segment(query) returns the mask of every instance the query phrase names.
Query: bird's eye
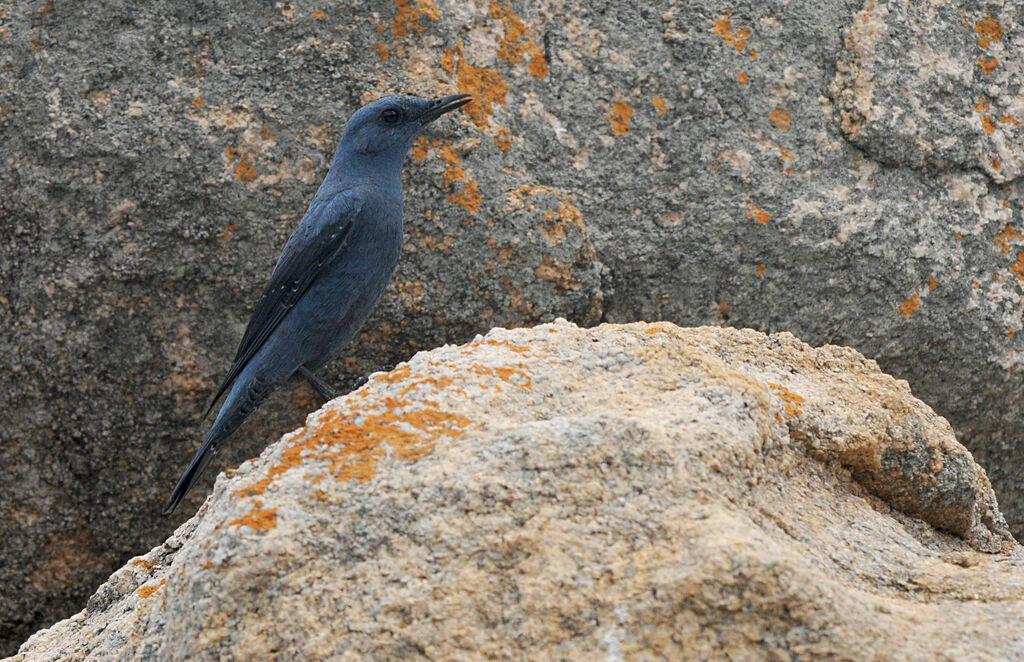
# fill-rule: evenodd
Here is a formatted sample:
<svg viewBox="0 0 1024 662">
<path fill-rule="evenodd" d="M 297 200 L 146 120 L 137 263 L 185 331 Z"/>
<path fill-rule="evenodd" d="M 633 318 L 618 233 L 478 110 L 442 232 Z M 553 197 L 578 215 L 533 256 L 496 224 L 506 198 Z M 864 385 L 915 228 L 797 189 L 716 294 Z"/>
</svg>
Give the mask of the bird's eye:
<svg viewBox="0 0 1024 662">
<path fill-rule="evenodd" d="M 387 108 L 382 111 L 380 116 L 383 121 L 388 124 L 397 124 L 399 121 L 401 116 L 399 111 L 394 108 Z"/>
</svg>

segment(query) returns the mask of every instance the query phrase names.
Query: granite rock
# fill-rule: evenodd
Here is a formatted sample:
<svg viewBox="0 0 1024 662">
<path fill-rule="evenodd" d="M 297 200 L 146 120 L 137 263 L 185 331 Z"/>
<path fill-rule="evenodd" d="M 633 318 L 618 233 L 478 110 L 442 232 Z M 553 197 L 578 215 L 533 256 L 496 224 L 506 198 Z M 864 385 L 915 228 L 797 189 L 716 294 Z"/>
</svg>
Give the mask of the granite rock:
<svg viewBox="0 0 1024 662">
<path fill-rule="evenodd" d="M 790 335 L 711 327 L 686 329 L 667 324 L 602 325 L 588 330 L 560 321 L 527 329 L 496 329 L 468 344 L 423 352 L 347 396 L 334 400 L 255 459 L 219 477 L 209 501 L 162 545 L 126 563 L 94 594 L 83 611 L 30 638 L 13 661 L 71 659 L 596 659 L 816 659 L 999 660 L 1024 654 L 1024 557 L 1007 529 L 984 471 L 956 440 L 948 423 L 912 395 L 908 386 L 848 347 L 810 347 Z"/>
<path fill-rule="evenodd" d="M 39 626 L 80 609 L 90 590 L 134 552 L 157 544 L 180 519 L 166 522 L 155 515 L 205 430 L 199 417 L 228 363 L 274 259 L 324 174 L 344 120 L 364 101 L 395 91 L 475 94 L 479 102 L 432 128 L 414 150 L 406 171 L 407 242 L 395 281 L 361 337 L 325 373 L 338 386 L 444 342 L 463 342 L 492 327 L 529 325 L 563 316 L 581 324 L 665 319 L 686 326 L 715 324 L 794 333 L 810 343 L 852 346 L 913 386 L 915 393 L 947 419 L 992 480 L 1013 532 L 1024 525 L 1024 416 L 1020 409 L 1024 243 L 1020 168 L 1024 34 L 1018 5 L 1005 0 L 956 5 L 868 0 L 703 3 L 459 2 L 440 0 L 257 2 L 250 0 L 75 3 L 0 0 L 0 333 L 0 399 L 0 461 L 0 649 L 9 651 Z M 231 441 L 218 468 L 234 466 L 298 423 L 318 403 L 305 387 L 281 392 Z M 197 507 L 212 475 L 178 517 Z"/>
</svg>

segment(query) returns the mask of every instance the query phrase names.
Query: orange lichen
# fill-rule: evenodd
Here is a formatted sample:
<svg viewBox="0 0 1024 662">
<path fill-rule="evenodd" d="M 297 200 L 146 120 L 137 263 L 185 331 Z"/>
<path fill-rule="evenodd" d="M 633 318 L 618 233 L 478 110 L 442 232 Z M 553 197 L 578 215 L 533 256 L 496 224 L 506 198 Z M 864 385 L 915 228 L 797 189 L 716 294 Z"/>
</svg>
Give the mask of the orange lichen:
<svg viewBox="0 0 1024 662">
<path fill-rule="evenodd" d="M 137 591 L 138 596 L 144 599 L 149 597 L 163 586 L 165 585 L 167 579 L 161 579 L 159 583 L 154 585 L 149 585 L 140 587 Z"/>
<path fill-rule="evenodd" d="M 421 34 L 426 30 L 419 20 L 422 15 L 435 22 L 440 18 L 440 13 L 433 0 L 417 0 L 415 8 L 409 0 L 393 0 L 396 7 L 396 15 L 391 24 L 393 34 L 396 39 L 401 38 L 413 33 Z"/>
<path fill-rule="evenodd" d="M 1015 127 L 1019 127 L 1021 125 L 1020 121 L 1016 120 L 1012 114 L 1008 114 L 1000 117 L 999 121 L 1002 123 L 1006 123 L 1011 124 Z"/>
<path fill-rule="evenodd" d="M 982 97 L 978 97 L 978 103 L 973 107 L 978 112 L 983 112 L 989 109 L 990 105 L 988 101 Z"/>
<path fill-rule="evenodd" d="M 511 382 L 513 377 L 522 377 L 525 381 L 519 385 L 528 390 L 532 389 L 532 384 L 528 377 L 527 373 L 521 369 L 509 367 L 501 367 L 493 368 L 481 365 L 469 366 L 469 370 L 475 374 L 483 376 L 494 376 L 506 382 Z M 503 389 L 496 385 L 495 388 L 499 391 Z"/>
<path fill-rule="evenodd" d="M 504 28 L 504 35 L 500 38 L 497 56 L 507 61 L 510 67 L 525 61 L 525 50 L 526 26 L 512 11 L 509 2 L 502 5 L 492 1 L 489 8 L 489 12 L 492 17 L 501 21 Z"/>
<path fill-rule="evenodd" d="M 1008 253 L 1011 249 L 1010 242 L 1024 240 L 1024 234 L 1011 225 L 1006 225 L 994 238 L 995 244 L 1001 248 L 1000 252 L 1004 254 Z"/>
<path fill-rule="evenodd" d="M 997 58 L 993 57 L 988 59 L 980 58 L 978 60 L 978 65 L 985 74 L 992 75 L 999 62 Z"/>
<path fill-rule="evenodd" d="M 408 364 L 404 364 L 397 367 L 392 370 L 377 377 L 373 380 L 386 384 L 395 384 L 408 378 L 413 374 L 411 368 Z"/>
<path fill-rule="evenodd" d="M 414 461 L 431 452 L 442 437 L 460 437 L 475 426 L 471 420 L 459 414 L 442 410 L 437 402 L 429 399 L 430 392 L 422 394 L 418 400 L 410 400 L 405 397 L 424 388 L 466 397 L 465 391 L 451 386 L 457 382 L 472 382 L 477 388 L 502 390 L 498 383 L 470 376 L 491 377 L 504 383 L 527 389 L 533 388 L 528 374 L 520 365 L 504 365 L 493 367 L 477 363 L 468 365 L 451 362 L 432 362 L 431 375 L 415 373 L 409 364 L 401 365 L 389 372 L 373 378 L 372 383 L 391 392 L 372 404 L 368 398 L 349 410 L 335 409 L 324 412 L 316 423 L 307 427 L 290 437 L 280 455 L 281 461 L 267 470 L 266 476 L 248 487 L 235 492 L 235 496 L 250 497 L 261 495 L 290 469 L 312 462 L 327 462 L 328 468 L 326 475 L 343 482 L 353 479 L 364 483 L 375 477 L 378 462 L 389 453 L 401 460 Z M 475 349 L 483 345 L 501 347 L 523 356 L 545 358 L 534 353 L 531 348 L 514 345 L 505 340 L 486 339 L 461 347 L 462 354 L 471 355 Z M 273 511 L 263 510 L 261 501 L 256 501 L 253 513 L 230 524 L 251 526 L 255 523 L 269 523 Z M 355 392 L 354 397 L 369 398 L 369 390 Z M 324 474 L 313 477 L 313 483 L 323 479 Z"/>
<path fill-rule="evenodd" d="M 315 10 L 312 14 L 312 18 L 318 20 L 326 20 L 330 17 L 322 10 Z"/>
<path fill-rule="evenodd" d="M 582 214 L 578 208 L 565 200 L 558 200 L 558 210 L 544 210 L 543 215 L 546 223 L 538 228 L 550 245 L 559 245 L 566 238 L 566 227 L 576 227 L 581 233 L 585 233 L 585 229 Z"/>
<path fill-rule="evenodd" d="M 801 404 L 806 402 L 805 398 L 797 394 L 790 391 L 784 386 L 772 383 L 768 383 L 769 387 L 773 390 L 775 395 L 781 399 L 785 404 L 784 411 L 786 418 L 791 419 L 798 415 L 804 413 Z"/>
<path fill-rule="evenodd" d="M 454 150 L 452 146 L 446 144 L 441 147 L 439 154 L 444 161 L 452 165 L 461 165 L 461 160 Z"/>
<path fill-rule="evenodd" d="M 528 70 L 533 77 L 538 78 L 544 78 L 548 75 L 549 69 L 547 60 L 543 49 L 540 45 L 532 44 L 529 48 L 530 60 L 528 66 Z"/>
<path fill-rule="evenodd" d="M 257 170 L 251 165 L 247 156 L 242 156 L 241 160 L 237 164 L 234 171 L 236 178 L 244 182 L 249 182 L 255 179 L 259 174 Z"/>
<path fill-rule="evenodd" d="M 452 183 L 458 181 L 464 181 L 466 177 L 466 173 L 460 166 L 461 160 L 450 145 L 444 145 L 440 151 L 440 156 L 447 164 L 443 175 L 446 186 L 451 186 Z"/>
<path fill-rule="evenodd" d="M 572 265 L 564 265 L 554 261 L 550 256 L 546 255 L 542 259 L 542 264 L 538 265 L 534 270 L 535 275 L 540 279 L 552 282 L 560 289 L 565 290 L 571 289 L 575 284 L 573 273 Z"/>
<path fill-rule="evenodd" d="M 738 51 L 742 52 L 746 45 L 747 40 L 752 35 L 752 31 L 748 26 L 744 26 L 733 33 L 730 19 L 732 12 L 725 9 L 723 17 L 714 21 L 713 33 L 722 38 L 726 44 L 732 46 Z"/>
<path fill-rule="evenodd" d="M 466 174 L 462 167 L 455 166 L 447 166 L 443 174 L 445 185 L 450 186 L 455 182 L 459 181 L 460 182 L 465 180 Z"/>
<path fill-rule="evenodd" d="M 199 95 L 197 95 L 191 102 L 193 106 L 200 109 L 204 107 L 205 103 L 204 103 Z"/>
<path fill-rule="evenodd" d="M 425 159 L 428 154 L 429 144 L 429 140 L 423 136 L 418 136 L 414 142 L 411 150 L 411 154 L 414 159 L 418 161 Z"/>
<path fill-rule="evenodd" d="M 465 377 L 460 375 L 459 377 L 449 376 L 436 377 L 430 376 L 426 376 L 421 379 L 410 379 L 408 385 L 400 392 L 399 397 L 403 398 L 410 393 L 417 390 L 424 385 L 428 385 L 432 387 L 436 390 L 442 390 L 446 389 L 458 380 L 465 381 Z M 401 403 L 392 398 L 385 398 L 384 401 L 388 406 L 401 406 Z M 450 391 L 457 393 L 461 395 L 465 395 L 465 390 L 458 388 L 451 388 Z M 431 403 L 431 406 L 437 406 L 436 403 Z"/>
<path fill-rule="evenodd" d="M 929 276 L 928 283 L 929 291 L 933 291 L 939 287 L 939 281 L 933 276 Z"/>
<path fill-rule="evenodd" d="M 440 11 L 434 0 L 417 0 L 417 4 L 419 8 L 421 15 L 425 16 L 434 22 L 438 21 L 440 18 Z"/>
<path fill-rule="evenodd" d="M 750 51 L 750 56 L 752 60 L 757 60 L 758 56 L 756 50 L 752 49 Z"/>
<path fill-rule="evenodd" d="M 650 328 L 646 330 L 646 334 L 649 335 L 662 334 L 669 335 L 668 332 L 663 329 L 657 328 Z"/>
<path fill-rule="evenodd" d="M 380 60 L 385 61 L 389 60 L 389 52 L 386 43 L 382 42 L 379 42 L 373 46 L 372 49 L 378 56 Z"/>
<path fill-rule="evenodd" d="M 497 132 L 493 137 L 494 144 L 502 151 L 507 151 L 515 145 L 510 130 L 504 127 L 500 127 Z"/>
<path fill-rule="evenodd" d="M 531 348 L 527 346 L 514 345 L 507 340 L 501 339 L 489 339 L 476 342 L 472 342 L 462 348 L 464 354 L 471 354 L 473 349 L 483 346 L 490 346 L 503 348 L 526 357 L 545 358 L 554 358 L 553 355 L 543 354 L 538 354 Z"/>
<path fill-rule="evenodd" d="M 635 111 L 623 100 L 620 100 L 613 104 L 611 113 L 606 116 L 606 119 L 612 123 L 612 132 L 617 135 L 624 135 L 630 131 L 630 119 Z"/>
<path fill-rule="evenodd" d="M 270 142 L 277 143 L 277 136 L 269 126 L 265 125 L 260 128 L 259 135 L 260 139 L 266 142 Z"/>
<path fill-rule="evenodd" d="M 450 73 L 454 72 L 454 50 L 450 48 L 445 48 L 440 61 L 440 66 L 446 71 Z"/>
<path fill-rule="evenodd" d="M 748 204 L 748 209 L 746 213 L 747 218 L 756 220 L 756 222 L 763 225 L 768 223 L 771 219 L 770 214 L 758 208 L 752 204 Z"/>
<path fill-rule="evenodd" d="M 668 108 L 666 102 L 665 98 L 660 96 L 654 96 L 652 99 L 652 103 L 656 109 L 659 117 L 662 116 L 667 109 Z"/>
<path fill-rule="evenodd" d="M 234 496 L 243 497 L 247 497 L 264 494 L 266 490 L 272 482 L 271 478 L 267 477 L 260 480 L 248 487 L 237 490 L 233 493 Z"/>
<path fill-rule="evenodd" d="M 457 194 L 451 192 L 447 197 L 447 201 L 457 204 L 461 206 L 472 214 L 475 214 L 482 202 L 482 197 L 479 192 L 477 183 L 474 179 L 463 185 L 461 192 Z"/>
<path fill-rule="evenodd" d="M 505 97 L 510 88 L 498 71 L 481 67 L 475 67 L 467 62 L 462 56 L 462 43 L 456 46 L 456 52 L 459 56 L 457 70 L 458 92 L 472 94 L 474 99 L 463 108 L 474 120 L 479 128 L 486 128 L 489 123 L 489 116 L 493 114 L 493 104 L 506 105 Z"/>
<path fill-rule="evenodd" d="M 232 224 L 224 227 L 221 234 L 219 238 L 223 240 L 227 240 L 231 239 L 232 233 L 237 230 L 237 226 Z"/>
<path fill-rule="evenodd" d="M 992 167 L 995 171 L 1000 171 L 1001 169 L 1001 161 L 997 158 L 990 158 L 990 160 Z"/>
<path fill-rule="evenodd" d="M 763 263 L 759 263 L 755 268 L 756 274 L 760 276 L 766 276 L 766 265 Z"/>
<path fill-rule="evenodd" d="M 1018 256 L 1014 263 L 1011 267 L 1010 272 L 1016 274 L 1019 280 L 1024 281 L 1024 252 L 1020 252 Z"/>
<path fill-rule="evenodd" d="M 795 170 L 792 166 L 788 166 L 786 162 L 795 160 L 795 156 L 787 149 L 781 146 L 778 147 L 780 153 L 780 157 L 786 174 L 795 174 Z M 873 181 L 871 184 L 874 185 Z"/>
<path fill-rule="evenodd" d="M 994 119 L 993 119 L 992 115 L 986 115 L 980 119 L 985 132 L 990 134 L 994 132 L 996 128 Z"/>
<path fill-rule="evenodd" d="M 997 20 L 990 15 L 978 22 L 974 29 L 974 31 L 981 36 L 977 39 L 977 43 L 981 48 L 986 49 L 993 43 L 998 43 L 1005 32 Z"/>
<path fill-rule="evenodd" d="M 899 310 L 903 313 L 904 317 L 909 318 L 913 316 L 914 312 L 920 308 L 920 298 L 918 294 L 914 293 L 912 296 L 903 301 L 899 307 Z"/>
<path fill-rule="evenodd" d="M 780 129 L 785 130 L 789 130 L 791 126 L 792 116 L 788 111 L 781 109 L 775 109 L 771 111 L 769 118 L 770 122 Z"/>
<path fill-rule="evenodd" d="M 489 14 L 494 18 L 502 22 L 504 34 L 500 39 L 497 53 L 497 57 L 505 60 L 511 67 L 524 62 L 529 57 L 528 69 L 533 77 L 544 78 L 548 73 L 548 66 L 543 48 L 527 36 L 527 26 L 513 13 L 509 3 L 500 4 L 496 2 L 492 2 L 489 7 Z"/>
<path fill-rule="evenodd" d="M 742 84 L 746 84 L 750 82 L 750 77 L 741 71 L 738 71 L 737 74 L 738 81 Z"/>
<path fill-rule="evenodd" d="M 432 408 L 426 408 L 400 413 L 396 411 L 407 406 L 407 402 L 393 398 L 384 400 L 385 413 L 361 416 L 357 414 L 335 410 L 326 412 L 318 426 L 300 437 L 282 453 L 282 463 L 269 469 L 268 478 L 272 481 L 293 467 L 305 462 L 324 460 L 330 464 L 328 474 L 342 482 L 354 479 L 360 482 L 367 482 L 375 476 L 377 462 L 386 455 L 385 444 L 402 461 L 414 461 L 431 452 L 441 435 L 461 435 L 472 422 L 466 417 Z"/>
<path fill-rule="evenodd" d="M 246 526 L 256 530 L 268 530 L 277 527 L 277 508 L 265 509 L 261 508 L 262 502 L 258 500 L 251 511 L 239 518 L 228 523 L 228 526 Z"/>
</svg>

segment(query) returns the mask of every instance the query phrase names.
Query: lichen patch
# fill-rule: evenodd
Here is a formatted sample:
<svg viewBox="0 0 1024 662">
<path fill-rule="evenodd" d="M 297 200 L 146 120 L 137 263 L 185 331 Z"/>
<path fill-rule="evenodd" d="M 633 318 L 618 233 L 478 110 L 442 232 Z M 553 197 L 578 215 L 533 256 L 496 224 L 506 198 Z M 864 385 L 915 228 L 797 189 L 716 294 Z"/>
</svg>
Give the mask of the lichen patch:
<svg viewBox="0 0 1024 662">
<path fill-rule="evenodd" d="M 627 104 L 624 100 L 619 100 L 612 105 L 611 113 L 605 117 L 612 125 L 612 132 L 616 135 L 624 135 L 630 131 L 630 120 L 634 113 L 634 109 Z"/>
<path fill-rule="evenodd" d="M 714 34 L 722 38 L 725 43 L 740 52 L 742 52 L 746 46 L 747 41 L 753 33 L 749 26 L 745 26 L 733 31 L 731 21 L 732 12 L 726 9 L 722 17 L 713 21 L 713 26 L 712 30 Z"/>
</svg>

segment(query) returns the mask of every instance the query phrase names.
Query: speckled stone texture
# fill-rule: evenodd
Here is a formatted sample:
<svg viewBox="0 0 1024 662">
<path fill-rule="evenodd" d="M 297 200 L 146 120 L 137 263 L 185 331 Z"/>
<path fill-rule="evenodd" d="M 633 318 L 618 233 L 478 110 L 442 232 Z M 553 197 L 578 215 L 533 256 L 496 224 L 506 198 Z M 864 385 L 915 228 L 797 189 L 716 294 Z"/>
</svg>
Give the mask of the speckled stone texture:
<svg viewBox="0 0 1024 662">
<path fill-rule="evenodd" d="M 0 399 L 0 650 L 10 651 L 32 631 L 80 608 L 91 590 L 135 551 L 156 545 L 175 526 L 155 514 L 206 429 L 198 419 L 229 360 L 272 263 L 322 178 L 344 121 L 362 102 L 393 91 L 475 94 L 479 102 L 433 126 L 414 151 L 406 171 L 407 242 L 394 284 L 356 344 L 324 374 L 337 385 L 445 342 L 463 342 L 494 326 L 522 326 L 563 316 L 581 324 L 665 319 L 687 326 L 718 324 L 794 333 L 810 343 L 851 345 L 910 383 L 916 394 L 945 417 L 988 472 L 1014 532 L 1024 523 L 1021 343 L 1024 248 L 1020 170 L 1024 37 L 1019 2 L 944 3 L 864 0 L 739 0 L 735 2 L 454 2 L 449 0 L 60 2 L 0 0 Z M 306 387 L 278 394 L 231 442 L 216 468 L 234 466 L 301 421 L 318 403 Z M 212 475 L 177 517 L 197 507 Z"/>
<path fill-rule="evenodd" d="M 709 327 L 686 330 L 669 324 L 602 325 L 589 330 L 561 321 L 528 329 L 492 331 L 468 344 L 424 352 L 311 415 L 305 426 L 268 447 L 261 456 L 220 477 L 207 504 L 161 546 L 129 562 L 93 595 L 84 611 L 32 637 L 13 660 L 430 659 L 795 659 L 1006 660 L 1024 656 L 1024 557 L 1009 533 L 986 477 L 945 421 L 871 361 L 846 347 L 810 347 L 791 336 Z"/>
</svg>

